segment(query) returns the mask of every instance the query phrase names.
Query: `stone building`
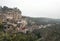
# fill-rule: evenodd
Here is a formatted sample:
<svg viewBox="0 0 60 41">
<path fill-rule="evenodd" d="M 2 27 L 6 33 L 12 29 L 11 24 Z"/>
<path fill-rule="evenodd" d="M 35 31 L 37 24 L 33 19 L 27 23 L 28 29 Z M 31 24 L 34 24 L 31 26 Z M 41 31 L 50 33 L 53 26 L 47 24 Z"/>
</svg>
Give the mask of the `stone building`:
<svg viewBox="0 0 60 41">
<path fill-rule="evenodd" d="M 22 32 L 23 31 L 22 28 L 24 28 L 27 24 L 26 20 L 22 18 L 21 11 L 19 9 L 15 8 L 10 8 L 4 7 L 7 9 L 1 12 L 0 13 L 1 17 L 0 18 L 2 17 L 3 23 L 2 21 L 3 25 L 3 28 L 5 32 Z"/>
</svg>

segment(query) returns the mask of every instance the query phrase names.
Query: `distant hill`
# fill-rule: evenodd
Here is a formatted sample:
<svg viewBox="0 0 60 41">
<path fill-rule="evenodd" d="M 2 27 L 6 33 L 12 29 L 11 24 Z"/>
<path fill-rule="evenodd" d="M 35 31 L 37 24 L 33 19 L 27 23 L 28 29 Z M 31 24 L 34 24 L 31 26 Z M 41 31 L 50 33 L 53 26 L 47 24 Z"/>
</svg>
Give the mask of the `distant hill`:
<svg viewBox="0 0 60 41">
<path fill-rule="evenodd" d="M 29 23 L 29 21 L 36 22 L 36 24 L 51 24 L 56 23 L 60 23 L 60 19 L 58 19 L 46 18 L 42 17 L 40 18 L 36 17 L 38 18 L 30 17 L 25 16 L 26 19 Z"/>
</svg>

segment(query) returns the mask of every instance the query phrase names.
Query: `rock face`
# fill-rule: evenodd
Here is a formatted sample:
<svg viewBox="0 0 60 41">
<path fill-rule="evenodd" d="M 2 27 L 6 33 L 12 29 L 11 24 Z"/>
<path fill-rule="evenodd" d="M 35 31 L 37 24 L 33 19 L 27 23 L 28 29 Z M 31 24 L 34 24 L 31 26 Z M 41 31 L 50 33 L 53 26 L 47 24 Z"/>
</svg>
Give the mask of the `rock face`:
<svg viewBox="0 0 60 41">
<path fill-rule="evenodd" d="M 16 20 L 21 19 L 22 15 L 21 16 L 21 11 L 19 9 L 15 8 L 13 8 L 3 7 L 1 11 L 0 10 L 0 15 L 2 15 L 3 19 L 7 20 L 5 19 L 11 19 Z"/>
<path fill-rule="evenodd" d="M 9 8 L 5 6 L 1 8 L 0 9 L 0 17 L 1 15 L 0 19 L 4 20 L 3 21 L 3 25 L 4 27 L 3 28 L 5 32 L 20 32 L 21 29 L 25 27 L 27 23 L 25 19 L 22 19 L 21 11 L 19 9 L 15 8 Z"/>
</svg>

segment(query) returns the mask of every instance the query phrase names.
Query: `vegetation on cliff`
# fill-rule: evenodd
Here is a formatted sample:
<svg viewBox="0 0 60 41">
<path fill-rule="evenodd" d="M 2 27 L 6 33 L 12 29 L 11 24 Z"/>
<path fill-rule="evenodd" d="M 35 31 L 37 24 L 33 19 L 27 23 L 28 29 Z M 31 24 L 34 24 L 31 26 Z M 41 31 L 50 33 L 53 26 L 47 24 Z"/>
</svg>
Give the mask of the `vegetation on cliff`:
<svg viewBox="0 0 60 41">
<path fill-rule="evenodd" d="M 40 24 L 48 24 L 48 23 L 54 23 L 55 25 L 53 25 L 49 27 L 46 27 L 46 28 L 36 29 L 32 31 L 31 33 L 27 33 L 25 34 L 25 33 L 8 33 L 8 32 L 4 32 L 4 30 L 3 30 L 3 24 L 2 24 L 2 21 L 0 16 L 0 41 L 60 41 L 60 24 L 56 24 L 56 23 L 59 23 L 60 21 L 59 20 L 55 20 L 55 19 L 48 19 L 48 18 L 30 18 L 30 17 L 26 17 L 29 26 L 31 25 L 31 21 L 34 21 L 35 22 L 35 24 L 39 24 L 40 25 Z M 9 10 L 9 9 L 12 10 L 12 9 L 5 6 L 2 8 L 0 10 L 3 10 L 5 12 L 6 10 Z M 30 20 L 32 20 L 30 21 Z"/>
</svg>

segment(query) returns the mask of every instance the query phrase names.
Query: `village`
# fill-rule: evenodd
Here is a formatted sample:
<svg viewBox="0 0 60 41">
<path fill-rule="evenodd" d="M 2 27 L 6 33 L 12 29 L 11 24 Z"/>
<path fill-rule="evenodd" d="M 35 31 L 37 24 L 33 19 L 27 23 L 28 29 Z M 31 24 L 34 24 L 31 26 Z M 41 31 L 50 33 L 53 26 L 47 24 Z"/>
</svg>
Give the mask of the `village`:
<svg viewBox="0 0 60 41">
<path fill-rule="evenodd" d="M 17 33 L 17 32 L 22 32 L 25 33 L 29 31 L 29 32 L 32 32 L 34 29 L 41 29 L 41 28 L 46 28 L 47 26 L 51 26 L 52 24 L 47 24 L 47 25 L 37 25 L 37 24 L 35 24 L 35 22 L 31 22 L 31 26 L 26 25 L 29 23 L 27 22 L 25 17 L 21 15 L 22 12 L 18 9 L 17 8 L 9 8 L 9 9 L 7 7 L 3 7 L 3 9 L 4 11 L 1 10 L 2 8 L 0 7 L 0 18 L 2 20 L 2 24 L 3 24 L 3 30 L 4 30 L 4 32 L 9 32 L 9 33 Z M 5 10 L 4 10 L 5 9 Z M 53 25 L 54 25 L 54 24 Z"/>
</svg>

